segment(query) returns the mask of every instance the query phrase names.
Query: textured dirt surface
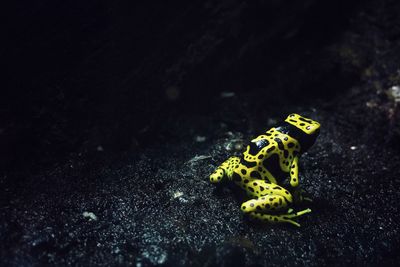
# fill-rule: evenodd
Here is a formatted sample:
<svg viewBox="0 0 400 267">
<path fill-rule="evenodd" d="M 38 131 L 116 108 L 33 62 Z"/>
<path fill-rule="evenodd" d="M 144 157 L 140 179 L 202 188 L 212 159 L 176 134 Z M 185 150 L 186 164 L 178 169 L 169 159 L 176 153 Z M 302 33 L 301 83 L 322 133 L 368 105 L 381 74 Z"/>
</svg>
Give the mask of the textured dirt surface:
<svg viewBox="0 0 400 267">
<path fill-rule="evenodd" d="M 3 167 L 0 178 L 0 265 L 12 266 L 55 265 L 213 266 L 350 265 L 397 265 L 400 261 L 399 191 L 400 183 L 400 149 L 398 99 L 396 86 L 400 85 L 399 63 L 400 35 L 399 4 L 389 1 L 321 6 L 312 1 L 296 6 L 285 3 L 247 3 L 206 1 L 204 5 L 197 2 L 169 9 L 164 4 L 151 8 L 143 4 L 130 8 L 122 6 L 65 6 L 60 24 L 45 27 L 39 36 L 43 43 L 19 45 L 30 36 L 28 31 L 48 22 L 32 18 L 55 8 L 45 2 L 19 14 L 18 30 L 8 58 L 28 49 L 20 58 L 28 63 L 17 75 L 10 69 L 8 101 L 2 100 L 1 154 Z M 245 217 L 238 208 L 246 195 L 233 186 L 217 187 L 208 183 L 208 175 L 227 157 L 239 154 L 249 139 L 277 124 L 288 114 L 296 111 L 322 123 L 321 133 L 316 143 L 300 160 L 300 178 L 302 186 L 312 198 L 311 213 L 298 219 L 302 226 L 260 224 Z M 33 68 L 36 57 L 32 48 L 51 52 L 42 59 L 46 64 Z M 71 51 L 63 51 L 64 41 L 69 39 Z M 69 18 L 70 12 L 78 18 L 73 24 Z M 34 26 L 20 26 L 31 19 Z M 59 61 L 54 61 L 52 53 L 58 55 Z"/>
</svg>

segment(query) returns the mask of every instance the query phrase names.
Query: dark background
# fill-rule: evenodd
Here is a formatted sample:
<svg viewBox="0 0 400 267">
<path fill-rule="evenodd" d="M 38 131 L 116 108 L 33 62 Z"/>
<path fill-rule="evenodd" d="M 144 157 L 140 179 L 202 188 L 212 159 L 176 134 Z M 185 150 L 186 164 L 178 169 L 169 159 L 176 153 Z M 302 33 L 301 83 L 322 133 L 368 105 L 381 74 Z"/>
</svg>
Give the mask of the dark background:
<svg viewBox="0 0 400 267">
<path fill-rule="evenodd" d="M 344 70 L 339 61 L 329 57 L 324 50 L 348 25 L 358 3 L 348 1 L 324 3 L 309 1 L 299 3 L 288 1 L 212 2 L 196 1 L 180 5 L 162 2 L 109 4 L 98 1 L 86 1 L 82 3 L 65 3 L 61 1 L 43 1 L 39 3 L 25 3 L 7 9 L 8 19 L 4 50 L 2 56 L 6 63 L 5 83 L 6 97 L 1 98 L 5 123 L 3 133 L 4 144 L 8 147 L 5 165 L 21 167 L 21 155 L 25 155 L 23 165 L 39 158 L 52 158 L 62 156 L 83 146 L 89 150 L 99 143 L 104 144 L 108 150 L 129 150 L 133 138 L 140 138 L 140 144 L 144 145 L 158 136 L 157 125 L 178 113 L 214 114 L 219 104 L 213 101 L 223 91 L 250 92 L 259 96 L 267 106 L 273 104 L 311 103 L 318 98 L 328 99 L 345 90 L 359 79 L 355 70 Z M 180 94 L 174 99 L 168 99 L 169 89 Z M 138 133 L 145 128 L 149 131 L 143 137 Z M 11 158 L 8 150 L 17 152 Z"/>
<path fill-rule="evenodd" d="M 8 265 L 64 264 L 119 265 L 229 265 L 229 259 L 244 265 L 327 264 L 376 264 L 383 260 L 393 265 L 398 262 L 399 243 L 398 226 L 392 226 L 392 217 L 397 209 L 399 177 L 399 122 L 398 101 L 392 88 L 400 83 L 399 63 L 400 59 L 400 6 L 397 1 L 189 1 L 185 3 L 157 2 L 112 3 L 108 1 L 38 1 L 18 3 L 4 7 L 5 18 L 1 59 L 5 68 L 1 85 L 0 113 L 1 221 L 1 261 Z M 213 186 L 206 183 L 210 172 L 229 155 L 241 152 L 229 147 L 235 142 L 241 147 L 249 138 L 275 125 L 290 112 L 299 112 L 320 121 L 324 127 L 319 143 L 304 159 L 303 170 L 306 190 L 315 195 L 313 212 L 305 222 L 305 231 L 283 226 L 261 226 L 248 221 L 238 212 L 240 191 L 213 192 Z M 94 210 L 98 220 L 88 222 L 81 213 Z M 199 154 L 212 157 L 199 161 L 189 161 Z M 206 137 L 204 142 L 195 141 L 197 136 Z M 336 222 L 332 217 L 348 214 Z M 201 214 L 200 218 L 190 214 L 196 210 Z M 217 217 L 222 208 L 227 216 Z M 157 221 L 159 215 L 165 215 L 165 221 Z M 234 93 L 232 97 L 224 97 L 224 92 Z M 183 191 L 183 197 L 172 197 Z"/>
</svg>

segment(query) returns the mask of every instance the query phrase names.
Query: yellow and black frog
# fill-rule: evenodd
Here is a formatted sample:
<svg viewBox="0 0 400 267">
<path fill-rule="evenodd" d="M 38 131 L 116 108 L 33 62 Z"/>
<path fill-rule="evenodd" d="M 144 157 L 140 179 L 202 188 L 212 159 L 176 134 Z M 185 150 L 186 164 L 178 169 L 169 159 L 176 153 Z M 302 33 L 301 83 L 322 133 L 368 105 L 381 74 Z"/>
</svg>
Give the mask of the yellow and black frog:
<svg viewBox="0 0 400 267">
<path fill-rule="evenodd" d="M 281 126 L 269 130 L 265 133 L 252 140 L 241 157 L 231 157 L 220 165 L 210 176 L 211 183 L 218 183 L 225 180 L 232 181 L 244 189 L 252 199 L 243 203 L 241 206 L 242 211 L 257 219 L 268 222 L 286 222 L 300 227 L 300 224 L 292 219 L 312 211 L 309 209 L 294 212 L 292 208 L 294 204 L 306 199 L 302 197 L 301 191 L 299 188 L 298 165 L 299 156 L 310 148 L 314 143 L 319 133 L 320 125 L 318 122 L 301 116 L 297 114 L 290 114 Z M 289 183 L 283 187 L 287 177 L 289 178 Z"/>
</svg>

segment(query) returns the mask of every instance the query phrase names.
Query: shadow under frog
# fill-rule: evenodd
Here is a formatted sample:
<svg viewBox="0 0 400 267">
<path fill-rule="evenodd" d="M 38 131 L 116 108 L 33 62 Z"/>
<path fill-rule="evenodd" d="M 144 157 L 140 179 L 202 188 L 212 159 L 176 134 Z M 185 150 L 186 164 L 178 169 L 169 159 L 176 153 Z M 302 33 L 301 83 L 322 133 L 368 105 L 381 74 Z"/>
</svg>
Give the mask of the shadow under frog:
<svg viewBox="0 0 400 267">
<path fill-rule="evenodd" d="M 252 199 L 245 202 L 241 205 L 241 210 L 252 217 L 267 222 L 283 222 L 290 223 L 296 226 L 301 225 L 292 219 L 305 214 L 311 212 L 311 209 L 305 209 L 294 213 L 292 209 L 293 205 L 309 199 L 303 197 L 302 192 L 299 188 L 298 165 L 299 156 L 306 151 L 313 145 L 319 133 L 320 125 L 318 122 L 301 116 L 297 114 L 290 114 L 285 120 L 281 126 L 269 130 L 265 133 L 252 140 L 241 157 L 231 157 L 220 165 L 210 176 L 211 183 L 219 183 L 226 180 L 231 181 L 245 190 Z M 288 185 L 284 187 L 285 177 L 290 177 Z"/>
</svg>

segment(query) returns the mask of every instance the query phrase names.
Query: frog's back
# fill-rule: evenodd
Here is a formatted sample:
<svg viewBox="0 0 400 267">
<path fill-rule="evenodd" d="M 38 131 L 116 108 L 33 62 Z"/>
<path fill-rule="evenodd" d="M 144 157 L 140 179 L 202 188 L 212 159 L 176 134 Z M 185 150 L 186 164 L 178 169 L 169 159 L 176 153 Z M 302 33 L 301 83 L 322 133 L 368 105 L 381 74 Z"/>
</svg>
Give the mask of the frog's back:
<svg viewBox="0 0 400 267">
<path fill-rule="evenodd" d="M 297 140 L 284 133 L 280 132 L 277 128 L 272 128 L 264 134 L 260 135 L 251 141 L 242 157 L 242 163 L 247 166 L 251 167 L 261 173 L 264 180 L 268 180 L 273 183 L 278 183 L 285 178 L 290 170 L 291 163 L 298 152 L 300 147 Z"/>
</svg>

